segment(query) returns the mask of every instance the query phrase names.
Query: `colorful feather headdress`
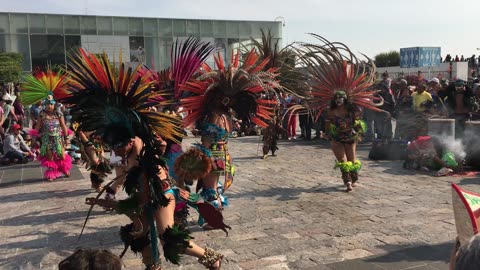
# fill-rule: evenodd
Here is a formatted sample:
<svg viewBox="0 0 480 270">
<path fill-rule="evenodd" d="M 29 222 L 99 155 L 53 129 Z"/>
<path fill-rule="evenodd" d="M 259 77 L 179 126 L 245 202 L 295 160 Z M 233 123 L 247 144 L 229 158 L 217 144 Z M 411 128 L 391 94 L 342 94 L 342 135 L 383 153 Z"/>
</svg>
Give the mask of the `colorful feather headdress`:
<svg viewBox="0 0 480 270">
<path fill-rule="evenodd" d="M 360 61 L 350 50 L 347 46 L 342 43 L 336 42 L 330 42 L 324 38 L 315 34 L 310 34 L 314 37 L 319 40 L 320 44 L 303 44 L 298 50 L 301 62 L 309 75 L 309 83 L 312 93 L 312 97 L 309 101 L 309 108 L 317 112 L 317 118 L 329 106 L 337 93 L 341 94 L 345 93 L 349 102 L 357 106 L 377 111 L 381 110 L 377 107 L 382 105 L 382 98 L 375 95 L 377 91 L 368 89 L 374 84 L 375 76 L 375 65 L 367 56 L 367 61 Z"/>
<path fill-rule="evenodd" d="M 52 95 L 54 99 L 60 99 L 65 97 L 66 95 L 67 84 L 68 80 L 67 76 L 64 72 L 60 71 L 57 72 L 52 70 L 51 67 L 47 67 L 47 71 L 38 70 L 31 74 L 26 75 L 23 79 L 21 86 L 22 91 L 20 92 L 20 96 L 23 104 L 27 106 L 38 102 L 46 99 L 50 95 Z"/>
<path fill-rule="evenodd" d="M 68 64 L 69 72 L 72 81 L 69 85 L 69 92 L 68 97 L 61 99 L 66 103 L 73 105 L 72 114 L 76 121 L 80 123 L 79 130 L 93 131 L 106 139 L 106 144 L 115 144 L 138 135 L 142 140 L 151 139 L 152 132 L 164 138 L 173 139 L 180 134 L 179 124 L 176 118 L 163 113 L 150 110 L 151 107 L 168 105 L 168 101 L 161 97 L 167 93 L 155 90 L 153 83 L 138 75 L 139 65 L 135 68 L 127 68 L 124 63 L 120 63 L 116 69 L 112 66 L 106 54 L 96 56 L 80 48 L 79 51 L 70 55 Z M 118 132 L 120 128 L 124 129 L 126 133 Z"/>
<path fill-rule="evenodd" d="M 156 90 L 154 84 L 138 74 L 140 66 L 134 68 L 128 67 L 120 60 L 116 69 L 112 66 L 106 54 L 96 56 L 82 49 L 69 56 L 68 69 L 72 82 L 69 86 L 69 95 L 61 101 L 72 106 L 71 111 L 73 120 L 79 123 L 78 129 L 85 131 L 91 131 L 101 137 L 105 143 L 114 149 L 123 146 L 136 136 L 142 140 L 143 144 L 138 160 L 138 167 L 131 168 L 126 174 L 124 188 L 129 197 L 116 203 L 112 206 L 119 214 L 125 214 L 135 220 L 141 215 L 145 215 L 150 225 L 154 223 L 154 210 L 168 205 L 171 201 L 165 197 L 159 176 L 160 166 L 165 167 L 165 162 L 160 156 L 160 146 L 156 136 L 175 141 L 181 135 L 180 131 L 181 123 L 177 118 L 150 108 L 156 106 L 165 106 L 167 102 L 159 102 L 166 93 Z M 155 263 L 159 262 L 157 232 L 155 226 L 150 226 L 150 232 L 152 244 L 152 256 Z M 171 250 L 164 256 L 178 263 L 177 251 Z M 87 198 L 92 206 L 103 201 L 97 198 Z M 178 240 L 184 244 L 189 242 L 182 241 L 189 236 L 180 232 L 183 238 Z M 174 235 L 179 232 L 175 230 Z"/>
<path fill-rule="evenodd" d="M 139 71 L 139 75 L 145 78 L 146 80 L 155 84 L 157 89 L 164 91 L 169 94 L 164 98 L 174 101 L 178 101 L 183 93 L 180 86 L 186 83 L 199 69 L 212 52 L 214 47 L 208 43 L 200 41 L 200 39 L 196 37 L 190 37 L 182 43 L 178 38 L 171 48 L 171 60 L 170 67 L 159 72 L 157 72 L 144 66 Z M 173 104 L 174 107 L 179 104 Z"/>
<path fill-rule="evenodd" d="M 276 77 L 275 69 L 265 69 L 268 59 L 261 60 L 258 54 L 252 49 L 246 56 L 242 64 L 240 61 L 240 54 L 238 50 L 236 54 L 232 53 L 230 66 L 226 67 L 220 53 L 214 58 L 217 69 L 213 70 L 209 65 L 203 64 L 201 72 L 195 79 L 191 80 L 181 87 L 182 91 L 188 92 L 190 96 L 186 97 L 181 100 L 181 105 L 188 114 L 183 123 L 187 126 L 208 115 L 215 112 L 227 113 L 231 109 L 237 114 L 238 118 L 243 120 L 247 124 L 252 122 L 264 128 L 267 124 L 264 122 L 268 120 L 273 116 L 275 102 L 262 98 L 262 93 L 267 93 L 275 89 L 280 87 Z"/>
</svg>

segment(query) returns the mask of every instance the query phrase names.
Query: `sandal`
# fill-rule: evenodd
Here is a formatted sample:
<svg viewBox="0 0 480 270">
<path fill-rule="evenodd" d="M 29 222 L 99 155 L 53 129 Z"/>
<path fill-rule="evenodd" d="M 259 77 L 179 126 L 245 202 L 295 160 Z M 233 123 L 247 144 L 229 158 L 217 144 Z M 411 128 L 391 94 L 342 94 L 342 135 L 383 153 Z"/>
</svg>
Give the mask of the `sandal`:
<svg viewBox="0 0 480 270">
<path fill-rule="evenodd" d="M 221 269 L 222 261 L 224 257 L 225 256 L 209 248 L 205 248 L 205 251 L 203 256 L 198 259 L 198 262 L 210 270 L 219 270 Z M 219 262 L 218 266 L 214 265 L 218 262 Z"/>
</svg>

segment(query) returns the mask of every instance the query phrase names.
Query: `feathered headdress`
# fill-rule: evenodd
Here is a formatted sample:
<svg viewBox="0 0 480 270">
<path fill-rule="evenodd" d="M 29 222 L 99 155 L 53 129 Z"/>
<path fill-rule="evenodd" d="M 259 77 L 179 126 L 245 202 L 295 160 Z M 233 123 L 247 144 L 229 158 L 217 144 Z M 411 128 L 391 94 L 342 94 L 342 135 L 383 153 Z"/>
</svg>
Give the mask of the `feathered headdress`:
<svg viewBox="0 0 480 270">
<path fill-rule="evenodd" d="M 194 79 L 182 86 L 180 90 L 190 93 L 191 96 L 181 99 L 181 105 L 188 114 L 183 123 L 188 126 L 205 116 L 215 112 L 227 112 L 231 109 L 247 124 L 252 122 L 260 126 L 265 127 L 266 125 L 265 121 L 270 119 L 273 114 L 273 109 L 274 102 L 262 98 L 261 94 L 275 89 L 280 87 L 276 79 L 275 69 L 265 69 L 268 59 L 261 61 L 258 54 L 252 49 L 246 56 L 242 64 L 240 62 L 240 55 L 238 50 L 235 55 L 232 51 L 231 63 L 227 68 L 219 52 L 215 57 L 216 71 L 206 64 L 203 64 L 201 73 Z"/>
<path fill-rule="evenodd" d="M 164 195 L 159 175 L 159 166 L 165 166 L 165 162 L 160 156 L 160 147 L 157 140 L 157 136 L 175 141 L 180 134 L 180 123 L 178 118 L 149 109 L 153 106 L 161 106 L 166 104 L 159 101 L 164 93 L 157 91 L 152 83 L 138 75 L 139 65 L 135 68 L 127 67 L 120 59 L 118 67 L 114 69 L 106 55 L 96 56 L 82 49 L 69 56 L 68 69 L 72 82 L 69 89 L 69 96 L 63 99 L 64 103 L 72 105 L 71 113 L 74 121 L 79 123 L 78 129 L 85 131 L 91 131 L 101 137 L 105 143 L 115 149 L 127 143 L 136 135 L 144 142 L 138 160 L 139 166 L 131 169 L 126 176 L 124 187 L 129 197 L 118 202 L 115 209 L 119 213 L 133 215 L 139 214 L 139 208 L 145 214 L 150 225 L 154 223 L 153 213 L 156 208 L 168 206 L 169 201 Z M 156 228 L 152 225 L 150 229 L 154 261 L 158 261 Z M 98 198 L 92 200 L 94 205 Z"/>
<path fill-rule="evenodd" d="M 317 112 L 317 118 L 330 105 L 336 94 L 346 95 L 349 102 L 355 105 L 377 111 L 381 110 L 377 107 L 381 105 L 382 98 L 375 95 L 377 91 L 369 91 L 368 89 L 373 85 L 375 78 L 375 65 L 367 56 L 367 61 L 360 61 L 345 44 L 337 42 L 330 42 L 324 38 L 315 34 L 310 34 L 321 42 L 318 44 L 303 44 L 299 50 L 300 59 L 303 65 L 310 77 L 309 83 L 312 93 L 312 97 L 309 102 L 309 107 Z M 374 101 L 379 101 L 379 103 L 374 103 Z"/>
<path fill-rule="evenodd" d="M 50 95 L 52 95 L 54 99 L 60 99 L 66 96 L 67 83 L 68 81 L 67 76 L 64 72 L 60 71 L 57 72 L 52 70 L 51 67 L 47 67 L 46 71 L 37 70 L 33 74 L 29 74 L 24 77 L 21 86 L 22 91 L 20 92 L 20 96 L 23 104 L 27 106 L 36 103 L 45 99 Z"/>
<path fill-rule="evenodd" d="M 80 124 L 79 129 L 85 131 L 93 131 L 104 138 L 105 142 L 112 146 L 124 140 L 137 136 L 143 140 L 152 138 L 152 132 L 165 138 L 174 140 L 180 133 L 178 122 L 176 118 L 163 113 L 150 110 L 151 107 L 165 105 L 169 103 L 163 97 L 166 93 L 155 91 L 153 84 L 137 74 L 140 67 L 128 68 L 121 62 L 116 70 L 110 63 L 108 57 L 104 54 L 98 57 L 80 48 L 77 53 L 73 53 L 69 58 L 69 74 L 72 79 L 69 89 L 69 96 L 62 100 L 67 103 L 73 104 L 72 114 Z M 159 103 L 159 99 L 165 101 Z"/>
<path fill-rule="evenodd" d="M 280 50 L 279 39 L 275 40 L 270 30 L 267 31 L 261 30 L 262 37 L 260 41 L 251 37 L 252 44 L 260 55 L 260 59 L 269 59 L 265 67 L 267 69 L 274 68 L 278 74 L 277 78 L 282 89 L 275 89 L 279 92 L 284 92 L 301 97 L 305 96 L 305 91 L 307 91 L 309 87 L 305 87 L 304 80 L 305 75 L 300 70 L 296 68 L 298 58 L 291 44 Z"/>
<path fill-rule="evenodd" d="M 170 67 L 159 72 L 157 72 L 144 66 L 143 68 L 139 70 L 139 75 L 148 81 L 154 83 L 157 89 L 161 90 L 168 94 L 164 99 L 174 100 L 178 101 L 182 95 L 182 90 L 180 86 L 186 83 L 199 69 L 204 62 L 210 55 L 214 48 L 210 43 L 202 42 L 198 37 L 190 37 L 182 43 L 178 38 L 171 48 L 171 60 Z"/>
</svg>

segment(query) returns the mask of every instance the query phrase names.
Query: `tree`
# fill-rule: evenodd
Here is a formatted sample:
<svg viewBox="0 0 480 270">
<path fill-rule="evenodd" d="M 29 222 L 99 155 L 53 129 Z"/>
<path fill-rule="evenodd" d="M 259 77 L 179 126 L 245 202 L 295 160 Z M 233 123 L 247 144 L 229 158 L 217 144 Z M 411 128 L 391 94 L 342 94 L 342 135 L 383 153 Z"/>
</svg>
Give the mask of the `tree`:
<svg viewBox="0 0 480 270">
<path fill-rule="evenodd" d="M 18 82 L 22 73 L 22 68 L 21 64 L 24 56 L 20 53 L 0 53 L 0 82 L 8 83 L 9 82 Z"/>
<path fill-rule="evenodd" d="M 397 51 L 389 51 L 391 52 L 381 53 L 376 55 L 375 58 L 375 63 L 377 67 L 383 67 L 400 66 L 400 53 Z"/>
</svg>

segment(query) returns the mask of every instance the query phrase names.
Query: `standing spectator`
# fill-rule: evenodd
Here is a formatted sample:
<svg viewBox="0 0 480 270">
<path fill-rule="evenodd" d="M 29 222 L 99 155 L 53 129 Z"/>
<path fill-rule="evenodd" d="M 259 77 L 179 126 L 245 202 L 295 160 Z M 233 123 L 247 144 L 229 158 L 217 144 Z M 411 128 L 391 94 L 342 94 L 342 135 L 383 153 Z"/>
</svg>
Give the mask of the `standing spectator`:
<svg viewBox="0 0 480 270">
<path fill-rule="evenodd" d="M 473 82 L 472 91 L 473 95 L 476 97 L 478 97 L 478 89 L 480 85 L 479 80 L 477 77 Z"/>
<path fill-rule="evenodd" d="M 447 56 L 445 58 L 445 62 L 451 62 L 452 58 L 453 57 L 449 54 L 447 54 Z"/>
<path fill-rule="evenodd" d="M 423 112 L 427 110 L 428 108 L 429 102 L 434 102 L 430 93 L 426 92 L 427 86 L 427 85 L 423 83 L 418 86 L 416 90 L 412 95 L 413 101 L 413 108 L 415 112 Z"/>
<path fill-rule="evenodd" d="M 397 139 L 404 139 L 411 140 L 415 135 L 415 131 L 414 121 L 412 121 L 413 117 L 412 108 L 413 103 L 411 94 L 409 89 L 405 80 L 400 80 L 400 88 L 397 97 L 395 106 L 395 110 L 393 116 L 396 120 L 395 137 Z"/>
<path fill-rule="evenodd" d="M 292 112 L 294 113 L 289 114 L 287 127 L 288 139 L 291 140 L 295 140 L 297 139 L 296 134 L 297 121 L 298 113 L 296 112 Z M 287 107 L 291 107 L 297 104 L 298 104 L 298 100 L 292 95 L 288 95 L 286 99 L 286 101 Z"/>
<path fill-rule="evenodd" d="M 0 99 L 0 141 L 4 141 L 3 140 L 5 137 L 5 135 L 3 127 L 3 123 L 5 119 L 4 116 L 4 112 L 3 108 L 5 104 L 5 101 L 2 99 Z"/>
<path fill-rule="evenodd" d="M 383 82 L 380 86 L 380 90 L 377 94 L 383 98 L 383 104 L 380 108 L 385 112 L 375 112 L 375 122 L 377 125 L 377 130 L 378 138 L 384 140 L 390 140 L 393 134 L 392 125 L 392 121 L 391 116 L 394 112 L 395 106 L 395 100 L 393 96 L 390 92 L 390 90 Z M 385 114 L 386 111 L 389 114 Z"/>
<path fill-rule="evenodd" d="M 4 103 L 5 101 L 4 108 L 4 117 L 3 124 L 4 132 L 7 133 L 10 131 L 10 128 L 12 124 L 17 121 L 17 119 L 13 105 L 13 100 L 10 94 L 6 93 L 5 93 L 3 97 Z"/>
<path fill-rule="evenodd" d="M 455 134 L 456 138 L 462 138 L 465 126 L 465 122 L 471 118 L 471 113 L 478 110 L 478 105 L 472 92 L 470 88 L 465 85 L 465 81 L 458 79 L 453 86 L 449 87 L 447 102 L 448 105 L 452 111 L 452 115 L 455 120 Z"/>
<path fill-rule="evenodd" d="M 38 118 L 42 109 L 42 101 L 40 101 L 35 104 L 32 105 L 30 109 L 30 118 L 32 121 L 32 128 L 34 128 L 35 127 L 38 120 Z"/>
<path fill-rule="evenodd" d="M 391 78 L 390 80 L 388 71 L 385 71 L 382 75 L 382 82 L 380 83 L 387 85 L 388 88 L 392 87 L 391 86 Z"/>
<path fill-rule="evenodd" d="M 1 163 L 28 163 L 28 156 L 33 156 L 33 154 L 29 147 L 28 147 L 20 134 L 21 126 L 17 124 L 13 124 L 11 130 L 12 130 L 11 134 L 7 135 L 4 142 L 3 148 L 4 154 L 4 158 Z"/>
<path fill-rule="evenodd" d="M 23 124 L 25 116 L 25 113 L 24 108 L 19 97 L 19 92 L 16 92 L 16 97 L 17 97 L 13 103 L 13 108 L 15 112 L 16 118 L 17 118 L 16 121 L 20 126 L 22 129 L 23 131 Z"/>
<path fill-rule="evenodd" d="M 461 55 L 460 61 L 463 62 L 465 61 L 464 57 L 465 56 Z"/>
<path fill-rule="evenodd" d="M 455 62 L 459 62 L 460 60 L 458 56 L 459 55 L 456 55 L 455 60 Z"/>
</svg>

